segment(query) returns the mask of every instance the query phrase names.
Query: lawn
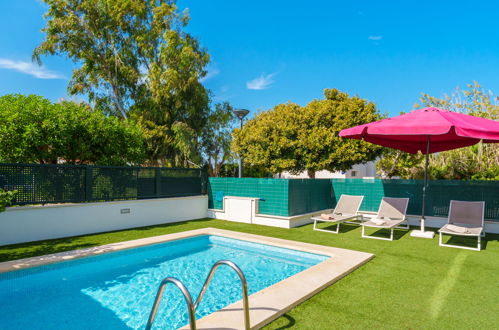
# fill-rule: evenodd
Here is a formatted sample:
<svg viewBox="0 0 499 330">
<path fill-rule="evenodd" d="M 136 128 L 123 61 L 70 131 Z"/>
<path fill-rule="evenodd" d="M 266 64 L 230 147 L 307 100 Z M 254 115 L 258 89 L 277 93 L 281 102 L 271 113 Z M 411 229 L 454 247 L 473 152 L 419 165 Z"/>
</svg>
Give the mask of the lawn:
<svg viewBox="0 0 499 330">
<path fill-rule="evenodd" d="M 394 242 L 360 238 L 360 227 L 345 225 L 339 235 L 313 231 L 311 225 L 290 229 L 285 229 L 206 219 L 175 224 L 156 226 L 113 232 L 0 247 L 0 261 L 4 261 L 94 246 L 116 242 L 200 228 L 213 227 L 311 243 L 369 252 L 377 255 L 372 261 L 295 308 L 266 327 L 266 329 L 284 329 L 289 328 L 308 329 L 355 328 L 385 328 L 402 329 L 440 328 L 493 329 L 499 326 L 499 235 L 487 235 L 481 252 L 438 247 L 438 238 L 431 240 L 410 237 L 406 231 L 398 231 Z"/>
</svg>

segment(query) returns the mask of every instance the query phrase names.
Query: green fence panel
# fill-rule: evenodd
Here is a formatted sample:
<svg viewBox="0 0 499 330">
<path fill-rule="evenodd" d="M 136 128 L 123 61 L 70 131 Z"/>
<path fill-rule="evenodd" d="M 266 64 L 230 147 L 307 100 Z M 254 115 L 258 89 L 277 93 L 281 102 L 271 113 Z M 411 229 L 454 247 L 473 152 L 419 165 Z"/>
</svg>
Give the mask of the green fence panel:
<svg viewBox="0 0 499 330">
<path fill-rule="evenodd" d="M 270 179 L 248 178 L 209 178 L 208 185 L 209 208 L 216 209 L 223 209 L 223 196 L 231 196 L 259 198 L 259 213 L 263 214 L 283 216 L 288 216 L 288 180 L 284 179 Z"/>
<path fill-rule="evenodd" d="M 288 216 L 292 216 L 331 208 L 336 204 L 332 197 L 332 187 L 330 179 L 289 179 L 289 195 Z"/>
<path fill-rule="evenodd" d="M 416 180 L 390 180 L 368 179 L 332 179 L 333 194 L 337 200 L 342 194 L 357 195 L 363 195 L 364 197 L 360 210 L 365 211 L 377 211 L 379 207 L 382 197 L 406 197 L 410 198 L 408 209 L 408 214 L 416 214 L 420 213 L 421 209 L 420 197 L 422 189 L 422 184 Z"/>
<path fill-rule="evenodd" d="M 20 205 L 29 204 L 69 202 L 79 202 L 85 199 L 85 169 L 77 166 L 71 166 L 59 167 L 51 165 L 30 165 L 16 164 L 12 165 L 6 164 L 0 164 L 0 188 L 10 191 L 14 189 L 18 191 L 15 204 Z"/>
<path fill-rule="evenodd" d="M 158 196 L 156 184 L 156 175 L 157 173 L 155 168 L 143 168 L 138 170 L 137 175 L 137 194 L 139 199 L 144 199 L 155 198 Z"/>
<path fill-rule="evenodd" d="M 138 198 L 138 170 L 134 168 L 106 167 L 92 167 L 92 193 L 91 198 L 87 199 L 90 201 L 100 201 L 119 200 L 134 199 Z"/>
<path fill-rule="evenodd" d="M 194 194 L 197 195 L 205 193 L 204 188 L 205 185 L 202 181 L 206 179 L 205 175 L 197 169 L 175 169 L 161 168 L 159 171 L 160 178 L 159 183 L 159 197 L 185 196 Z"/>
<path fill-rule="evenodd" d="M 427 212 L 428 215 L 442 216 L 447 217 L 450 200 L 479 201 L 485 201 L 485 218 L 487 219 L 499 221 L 499 182 L 495 181 L 439 181 L 431 181 L 427 191 L 429 196 L 427 200 L 428 207 Z"/>
<path fill-rule="evenodd" d="M 18 190 L 18 194 L 13 204 L 18 205 L 75 202 L 104 201 L 168 197 L 197 195 L 206 194 L 207 188 L 207 176 L 206 171 L 199 169 L 135 167 L 68 165 L 36 164 L 0 164 L 0 188 L 7 190 Z"/>
<path fill-rule="evenodd" d="M 377 211 L 382 197 L 405 197 L 409 198 L 408 214 L 415 215 L 421 214 L 422 180 L 368 179 L 267 179 L 241 178 L 210 178 L 208 192 L 210 208 L 223 209 L 223 196 L 235 196 L 260 198 L 260 214 L 291 216 L 333 208 L 342 194 L 361 195 L 365 196 L 361 207 L 363 211 Z M 499 221 L 499 181 L 457 181 L 431 180 L 427 192 L 427 206 L 426 215 L 431 216 L 447 217 L 450 200 L 486 201 L 485 219 Z"/>
</svg>

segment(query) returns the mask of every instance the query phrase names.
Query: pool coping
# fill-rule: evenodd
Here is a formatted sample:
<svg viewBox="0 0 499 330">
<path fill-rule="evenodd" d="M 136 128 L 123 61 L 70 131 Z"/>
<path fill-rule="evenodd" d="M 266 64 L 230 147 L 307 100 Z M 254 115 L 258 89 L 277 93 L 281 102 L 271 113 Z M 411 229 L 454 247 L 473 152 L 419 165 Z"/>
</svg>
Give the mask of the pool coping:
<svg viewBox="0 0 499 330">
<path fill-rule="evenodd" d="M 329 256 L 331 257 L 318 264 L 249 296 L 251 329 L 257 329 L 269 323 L 294 307 L 345 276 L 374 258 L 374 254 L 350 250 L 270 237 L 208 227 L 199 229 L 145 238 L 115 243 L 94 247 L 4 262 L 0 263 L 0 273 L 6 272 L 85 257 L 148 245 L 203 235 L 214 235 L 253 242 Z M 196 321 L 198 329 L 244 329 L 243 305 L 241 300 Z M 186 325 L 180 329 L 190 329 Z"/>
</svg>

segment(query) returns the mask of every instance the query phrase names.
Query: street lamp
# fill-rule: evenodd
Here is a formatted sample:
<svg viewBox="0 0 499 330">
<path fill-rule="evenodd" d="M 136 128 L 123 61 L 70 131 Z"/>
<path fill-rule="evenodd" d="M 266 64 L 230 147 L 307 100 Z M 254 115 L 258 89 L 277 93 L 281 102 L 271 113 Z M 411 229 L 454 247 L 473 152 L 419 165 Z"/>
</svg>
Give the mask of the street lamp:
<svg viewBox="0 0 499 330">
<path fill-rule="evenodd" d="M 233 112 L 236 117 L 240 120 L 240 126 L 241 130 L 243 126 L 243 120 L 245 116 L 249 113 L 249 110 L 243 109 L 234 109 Z M 239 156 L 239 178 L 243 177 L 242 176 L 242 158 L 243 157 Z"/>
</svg>

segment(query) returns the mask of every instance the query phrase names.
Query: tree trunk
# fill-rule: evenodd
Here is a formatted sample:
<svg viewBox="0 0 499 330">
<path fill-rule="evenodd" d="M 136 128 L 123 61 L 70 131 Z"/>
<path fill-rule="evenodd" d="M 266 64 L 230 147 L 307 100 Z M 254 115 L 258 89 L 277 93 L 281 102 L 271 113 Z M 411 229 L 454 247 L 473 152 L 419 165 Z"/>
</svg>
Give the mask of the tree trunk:
<svg viewBox="0 0 499 330">
<path fill-rule="evenodd" d="M 311 169 L 307 169 L 307 173 L 309 178 L 314 179 L 315 179 L 315 177 L 316 171 Z"/>
</svg>

